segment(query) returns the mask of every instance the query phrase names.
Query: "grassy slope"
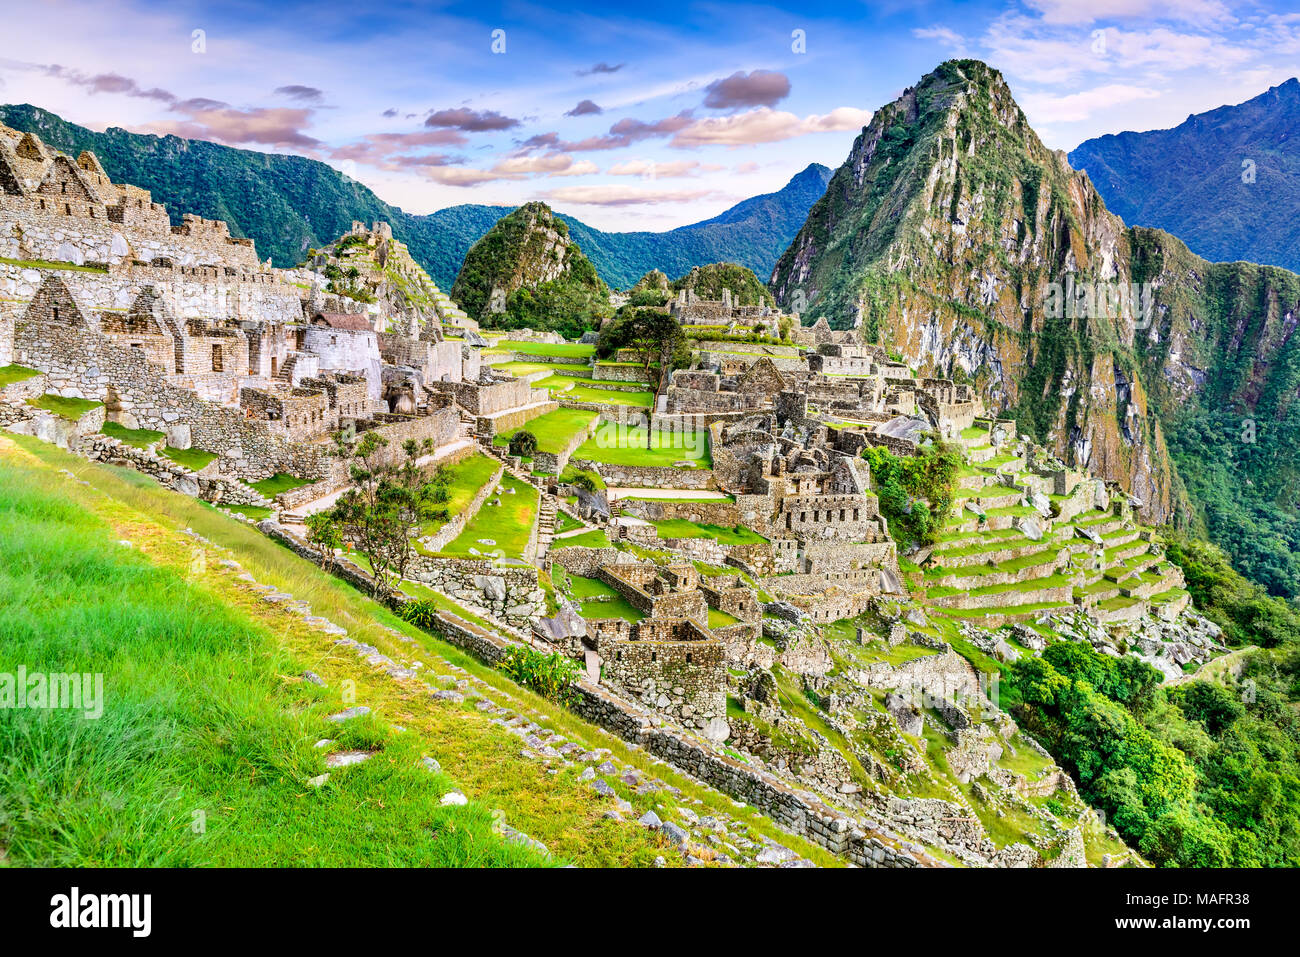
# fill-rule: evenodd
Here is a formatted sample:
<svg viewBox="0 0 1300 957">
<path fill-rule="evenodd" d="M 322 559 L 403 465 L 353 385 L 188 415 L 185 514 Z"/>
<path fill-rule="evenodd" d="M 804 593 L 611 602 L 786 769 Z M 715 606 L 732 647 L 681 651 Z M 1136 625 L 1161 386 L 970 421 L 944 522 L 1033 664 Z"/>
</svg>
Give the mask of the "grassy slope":
<svg viewBox="0 0 1300 957">
<path fill-rule="evenodd" d="M 502 478 L 500 485 L 505 490 L 513 488 L 516 494 L 505 493 L 500 496 L 501 506 L 493 505 L 494 498 L 489 498 L 475 517 L 441 554 L 454 557 L 472 557 L 468 549 L 473 548 L 484 554 L 490 554 L 499 549 L 507 558 L 521 558 L 526 547 L 538 512 L 538 493 L 534 487 L 507 473 Z M 481 543 L 479 539 L 490 539 L 497 544 L 489 546 Z"/>
<path fill-rule="evenodd" d="M 457 667 L 490 685 L 496 698 L 540 724 L 590 748 L 609 748 L 616 758 L 681 789 L 698 813 L 734 813 L 732 802 L 530 692 L 451 645 L 397 619 L 388 610 L 257 532 L 186 496 L 166 491 L 135 472 L 86 462 L 36 440 L 19 436 L 13 440 L 43 460 L 47 484 L 57 483 L 56 469 L 67 469 L 92 488 L 68 485 L 65 493 L 82 507 L 111 514 L 115 533 L 149 545 L 147 553 L 155 564 L 177 571 L 190 568 L 195 544 L 175 530 L 188 527 L 213 542 L 260 581 L 287 591 L 310 603 L 314 611 L 348 628 L 352 637 L 396 658 L 405 652 L 386 629 L 399 631 L 416 639 L 430 673 Z M 623 866 L 649 863 L 661 853 L 672 867 L 678 860 L 647 835 L 602 819 L 606 805 L 592 802 L 573 768 L 554 775 L 518 756 L 518 740 L 469 707 L 443 710 L 430 705 L 426 695 L 395 692 L 393 683 L 381 673 L 361 672 L 353 659 L 337 656 L 330 639 L 301 626 L 297 619 L 254 602 L 209 560 L 209 579 L 203 583 L 212 595 L 252 616 L 273 620 L 275 635 L 333 687 L 345 677 L 356 681 L 357 700 L 370 704 L 378 714 L 398 720 L 443 767 L 474 805 L 505 809 L 509 823 L 546 844 L 559 857 L 586 866 Z M 773 838 L 822 865 L 842 863 L 824 850 L 781 831 L 766 819 L 745 814 L 752 832 Z M 640 812 L 676 802 L 665 794 L 638 795 L 616 781 L 610 782 Z M 18 456 L 3 446 L 0 462 L 8 464 Z M 12 839 L 0 836 L 14 858 Z"/>
<path fill-rule="evenodd" d="M 442 808 L 438 799 L 453 783 L 420 767 L 419 741 L 397 735 L 372 715 L 335 729 L 323 717 L 342 706 L 337 692 L 290 677 L 317 665 L 257 617 L 229 604 L 185 572 L 191 545 L 158 539 L 148 524 L 119 504 L 66 488 L 49 469 L 20 454 L 4 450 L 0 459 L 0 535 L 6 560 L 0 571 L 0 611 L 6 623 L 2 670 L 102 672 L 106 697 L 102 717 L 91 721 L 72 711 L 0 710 L 0 835 L 14 863 L 49 866 L 281 865 L 286 864 L 496 866 L 540 863 L 538 856 L 502 843 L 492 835 L 489 808 Z M 323 755 L 311 742 L 329 734 L 341 747 L 383 750 L 363 766 L 335 772 L 324 790 L 314 791 L 303 783 L 324 770 Z M 128 549 L 115 540 L 124 532 L 140 547 Z"/>
</svg>

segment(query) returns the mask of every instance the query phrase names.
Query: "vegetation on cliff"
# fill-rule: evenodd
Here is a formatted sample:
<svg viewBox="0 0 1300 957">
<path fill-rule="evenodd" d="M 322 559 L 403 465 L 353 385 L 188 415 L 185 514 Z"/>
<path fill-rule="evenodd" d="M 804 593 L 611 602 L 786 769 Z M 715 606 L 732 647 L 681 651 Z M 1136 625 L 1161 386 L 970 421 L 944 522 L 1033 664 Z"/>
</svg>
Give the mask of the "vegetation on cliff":
<svg viewBox="0 0 1300 957">
<path fill-rule="evenodd" d="M 503 217 L 470 249 L 450 295 L 470 315 L 488 327 L 506 329 L 528 328 L 558 331 L 572 339 L 597 326 L 610 313 L 608 289 L 596 274 L 595 268 L 569 236 L 568 226 L 541 202 L 527 204 Z"/>
</svg>

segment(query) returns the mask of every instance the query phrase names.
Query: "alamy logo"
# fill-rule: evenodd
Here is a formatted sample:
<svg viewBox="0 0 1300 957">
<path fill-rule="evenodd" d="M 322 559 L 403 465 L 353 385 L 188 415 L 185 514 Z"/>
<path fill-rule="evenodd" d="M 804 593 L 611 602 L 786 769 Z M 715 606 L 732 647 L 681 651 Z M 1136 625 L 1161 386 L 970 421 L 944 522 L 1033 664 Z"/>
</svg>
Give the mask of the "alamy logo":
<svg viewBox="0 0 1300 957">
<path fill-rule="evenodd" d="M 81 710 L 86 720 L 99 719 L 103 713 L 104 694 L 102 673 L 61 673 L 29 672 L 25 666 L 20 665 L 15 673 L 0 672 L 0 709 Z"/>
<path fill-rule="evenodd" d="M 51 899 L 50 926 L 56 928 L 130 928 L 136 938 L 147 937 L 151 934 L 151 894 L 82 894 L 77 886 L 73 886 L 69 894 L 56 894 Z"/>
<path fill-rule="evenodd" d="M 1144 329 L 1150 327 L 1154 304 L 1155 285 L 1151 283 L 1125 283 L 1109 281 L 1078 281 L 1068 275 L 1063 283 L 1051 282 L 1044 287 L 1043 297 L 1045 314 L 1048 318 L 1085 319 L 1132 319 L 1135 328 Z"/>
</svg>

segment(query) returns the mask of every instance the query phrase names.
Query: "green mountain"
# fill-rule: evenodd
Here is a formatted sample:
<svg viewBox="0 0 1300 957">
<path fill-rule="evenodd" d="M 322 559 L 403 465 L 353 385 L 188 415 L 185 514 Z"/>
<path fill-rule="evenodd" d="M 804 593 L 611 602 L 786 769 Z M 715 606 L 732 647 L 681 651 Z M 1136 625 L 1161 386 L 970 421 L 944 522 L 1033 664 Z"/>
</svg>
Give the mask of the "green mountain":
<svg viewBox="0 0 1300 957">
<path fill-rule="evenodd" d="M 1191 116 L 1177 128 L 1107 135 L 1086 141 L 1069 154 L 1070 165 L 1087 172 L 1111 210 L 1128 223 L 1164 229 L 1182 238 L 1195 253 L 1214 261 L 1251 261 L 1300 270 L 1300 107 L 1300 81 L 1293 78 L 1248 101 Z"/>
<path fill-rule="evenodd" d="M 532 201 L 505 215 L 469 249 L 450 295 L 469 316 L 489 328 L 526 328 L 556 330 L 574 339 L 595 326 L 610 312 L 608 289 L 577 243 L 570 238 L 569 226 L 544 203 Z"/>
<path fill-rule="evenodd" d="M 802 312 L 805 323 L 824 317 L 837 329 L 856 328 L 865 341 L 885 344 L 924 372 L 976 383 L 994 410 L 1006 414 L 1072 466 L 1088 466 L 1138 497 L 1144 520 L 1200 526 L 1229 551 L 1239 568 L 1280 595 L 1300 596 L 1300 405 L 1300 337 L 1292 336 L 1300 310 L 1300 277 L 1273 266 L 1207 263 L 1167 232 L 1125 225 L 1106 206 L 1088 178 L 1040 143 L 998 72 L 976 60 L 946 62 L 874 116 L 774 271 L 770 286 L 779 304 Z"/>
<path fill-rule="evenodd" d="M 454 206 L 426 215 L 412 215 L 384 202 L 369 189 L 322 162 L 295 156 L 261 153 L 176 137 L 135 134 L 115 127 L 98 134 L 31 105 L 0 106 L 0 124 L 35 133 L 55 148 L 76 155 L 87 148 L 98 155 L 112 179 L 150 189 L 156 201 L 165 204 L 178 225 L 184 212 L 228 221 L 234 234 L 255 239 L 259 253 L 281 267 L 296 265 L 310 249 L 325 245 L 347 232 L 353 221 L 389 221 L 396 238 L 406 243 L 413 257 L 441 287 L 450 287 L 470 247 L 510 209 L 472 204 Z M 748 199 L 713 219 L 664 232 L 602 232 L 572 217 L 562 216 L 606 283 L 618 288 L 630 287 L 644 273 L 656 267 L 676 276 L 697 265 L 733 259 L 765 277 L 825 187 L 831 170 L 814 163 L 795 176 L 781 191 Z"/>
</svg>

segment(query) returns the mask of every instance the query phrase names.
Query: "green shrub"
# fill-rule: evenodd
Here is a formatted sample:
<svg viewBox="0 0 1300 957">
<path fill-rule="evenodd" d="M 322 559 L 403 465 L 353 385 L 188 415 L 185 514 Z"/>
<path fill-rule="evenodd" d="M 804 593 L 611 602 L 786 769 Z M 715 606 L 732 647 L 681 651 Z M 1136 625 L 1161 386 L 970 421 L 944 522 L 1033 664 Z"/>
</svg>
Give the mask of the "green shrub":
<svg viewBox="0 0 1300 957">
<path fill-rule="evenodd" d="M 536 436 L 527 430 L 521 429 L 510 438 L 508 449 L 511 455 L 523 458 L 531 458 L 536 454 L 538 443 Z"/>
<path fill-rule="evenodd" d="M 580 679 L 583 670 L 577 662 L 559 652 L 547 654 L 532 648 L 516 646 L 509 649 L 499 665 L 500 669 L 518 683 L 525 685 L 547 698 L 568 705 L 574 704 L 578 696 L 574 686 Z"/>
<path fill-rule="evenodd" d="M 434 602 L 428 599 L 420 599 L 404 604 L 398 612 L 399 617 L 411 624 L 424 629 L 430 629 L 439 619 L 439 610 Z"/>
</svg>

